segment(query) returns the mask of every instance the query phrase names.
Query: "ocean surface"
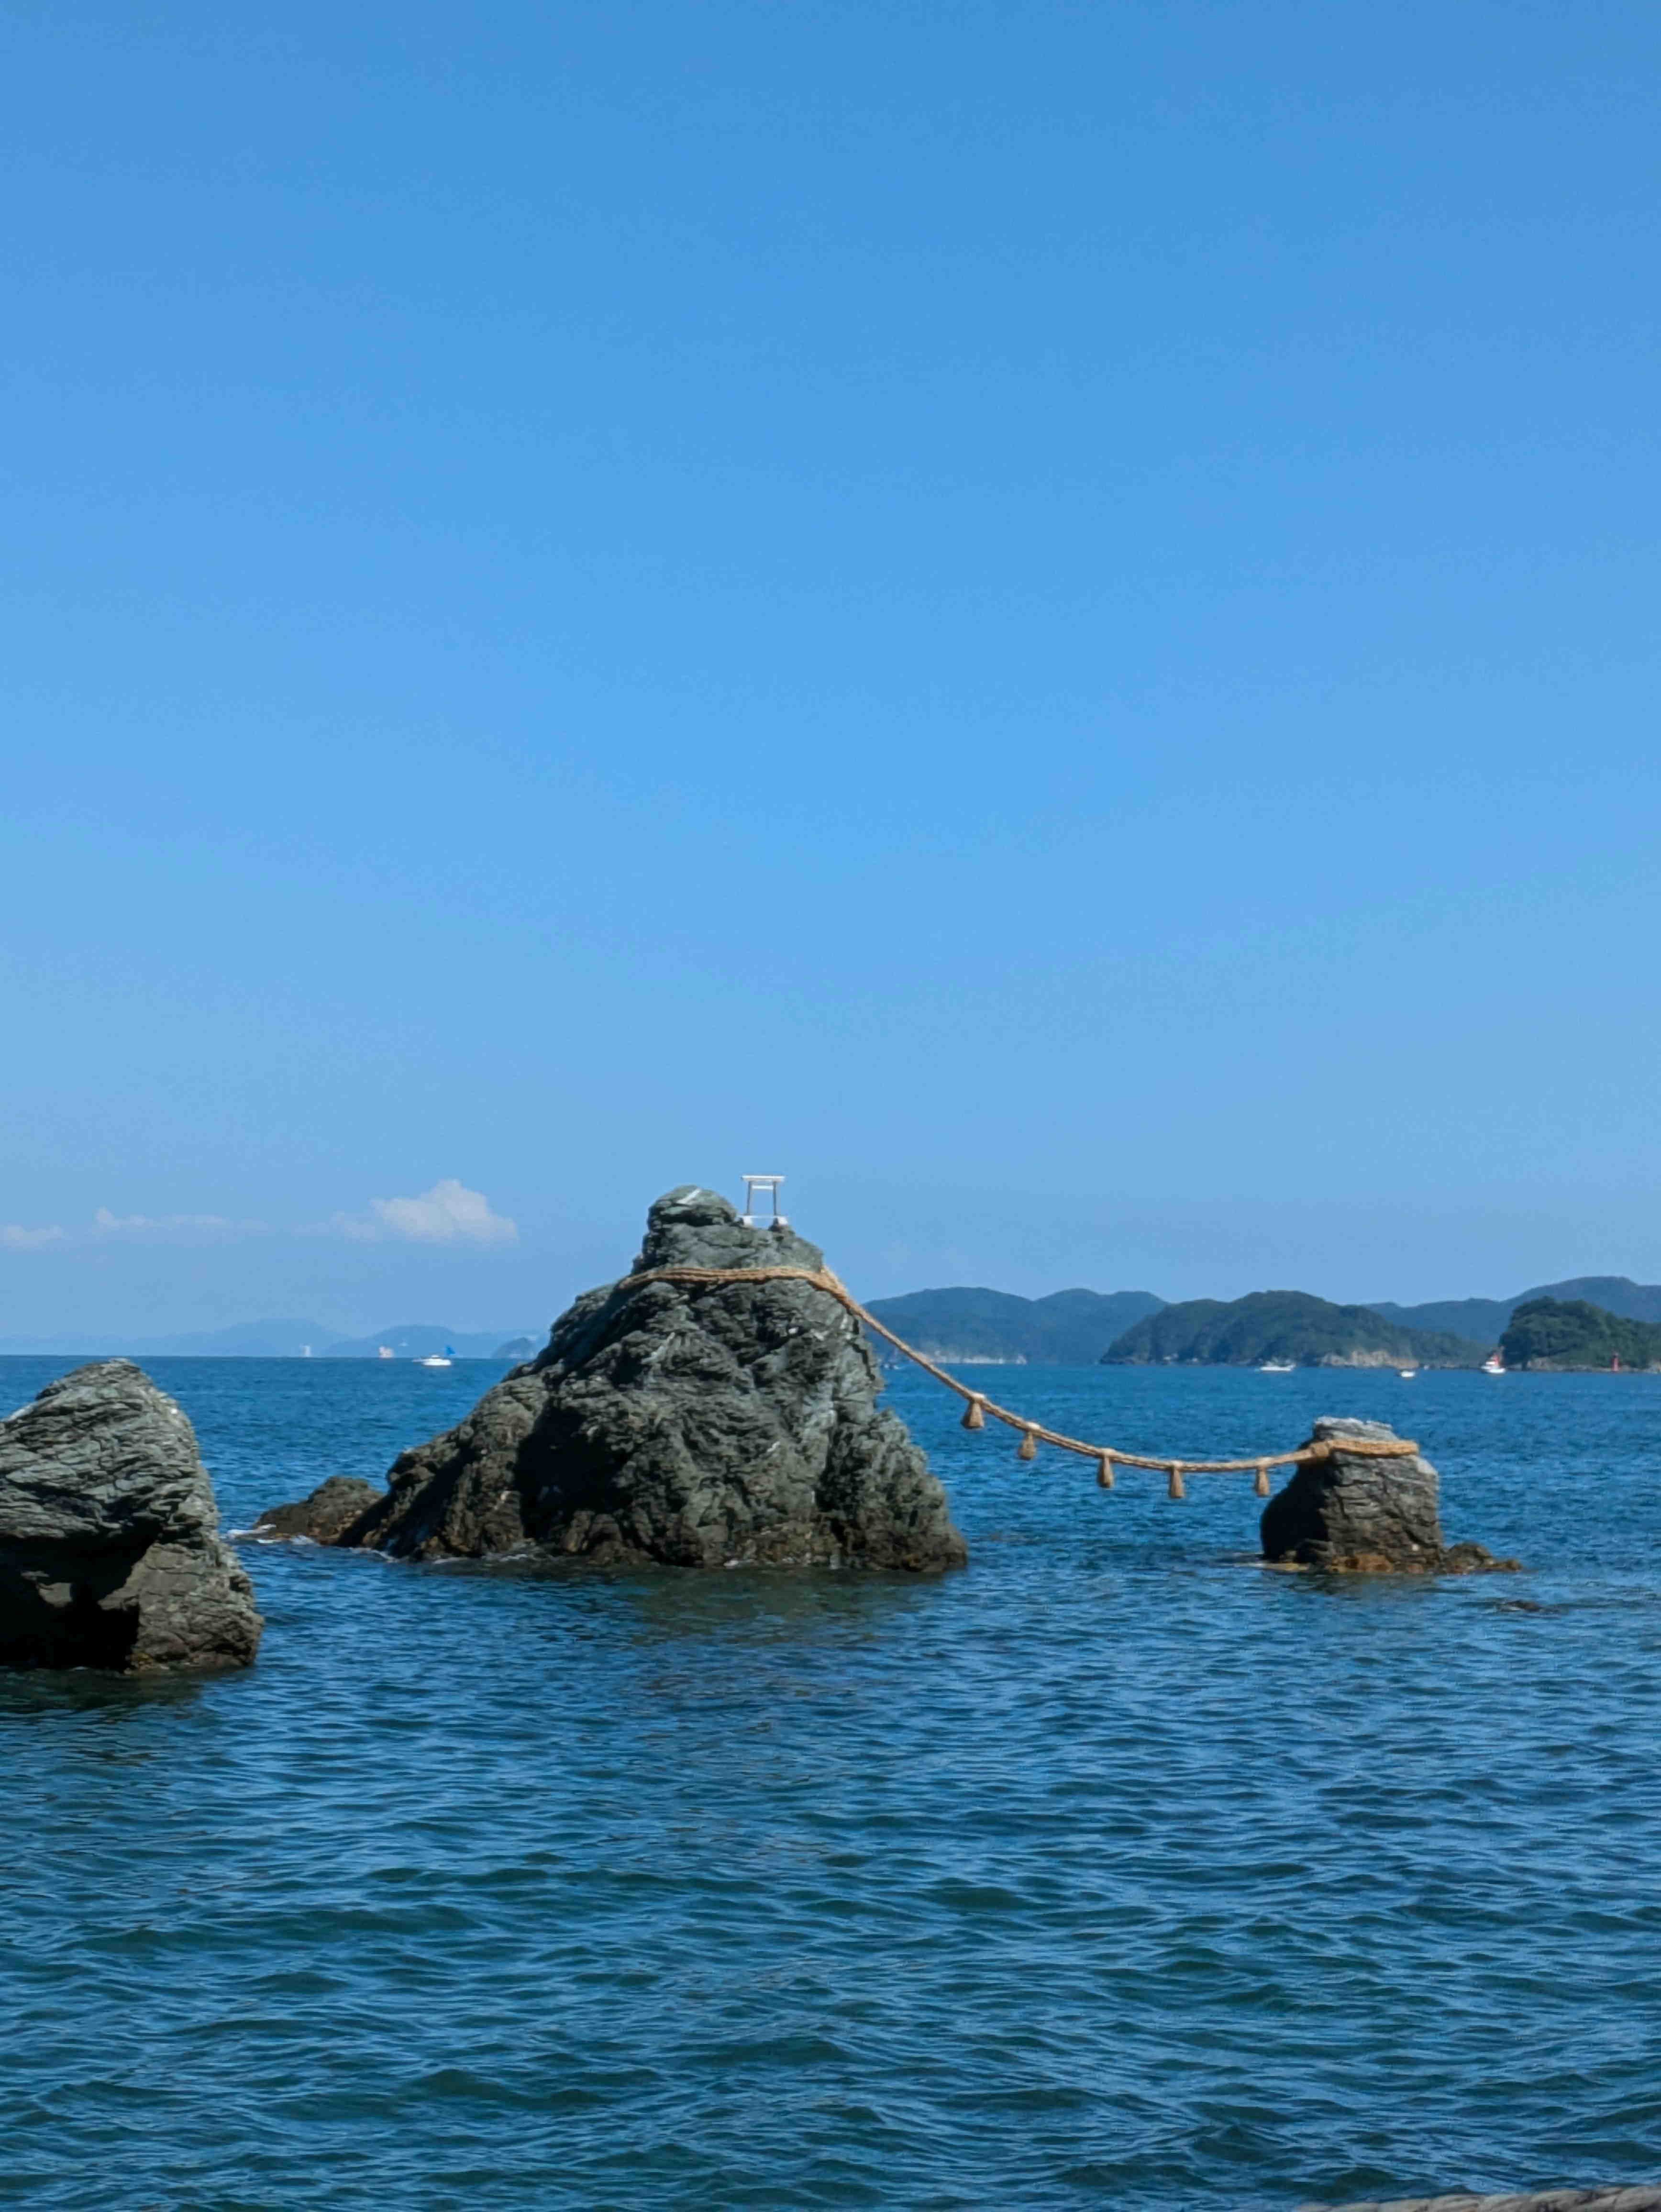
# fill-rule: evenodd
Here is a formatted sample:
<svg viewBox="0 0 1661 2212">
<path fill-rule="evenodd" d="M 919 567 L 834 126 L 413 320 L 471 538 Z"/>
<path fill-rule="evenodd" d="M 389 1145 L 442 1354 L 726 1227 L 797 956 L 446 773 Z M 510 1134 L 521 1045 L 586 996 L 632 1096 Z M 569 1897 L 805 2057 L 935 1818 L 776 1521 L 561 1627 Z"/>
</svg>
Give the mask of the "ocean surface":
<svg viewBox="0 0 1661 2212">
<path fill-rule="evenodd" d="M 1336 1584 L 1260 1569 L 1249 1477 L 1195 1478 L 1186 1504 L 1133 1473 L 1104 1496 L 1086 1463 L 1049 1453 L 1024 1468 L 1006 1431 L 965 1435 L 945 1394 L 907 1372 L 891 1392 L 947 1484 L 973 1562 L 955 1577 L 519 1573 L 395 1565 L 303 1547 L 245 1546 L 268 1625 L 260 1662 L 245 1676 L 154 1686 L 0 1672 L 6 1838 L 0 1942 L 0 2204 L 226 2212 L 575 2207 L 1289 2208 L 1304 2200 L 1661 2175 L 1661 1377 L 974 1370 L 995 1394 L 1062 1429 L 1189 1456 L 1290 1447 L 1321 1412 L 1381 1416 L 1420 1439 L 1442 1472 L 1445 1528 L 1524 1559 L 1523 1576 Z M 398 1449 L 449 1424 L 501 1370 L 494 1365 L 179 1359 L 151 1367 L 194 1419 L 229 1528 L 339 1472 L 380 1476 Z M 9 1408 L 74 1362 L 0 1360 L 0 1406 Z"/>
</svg>

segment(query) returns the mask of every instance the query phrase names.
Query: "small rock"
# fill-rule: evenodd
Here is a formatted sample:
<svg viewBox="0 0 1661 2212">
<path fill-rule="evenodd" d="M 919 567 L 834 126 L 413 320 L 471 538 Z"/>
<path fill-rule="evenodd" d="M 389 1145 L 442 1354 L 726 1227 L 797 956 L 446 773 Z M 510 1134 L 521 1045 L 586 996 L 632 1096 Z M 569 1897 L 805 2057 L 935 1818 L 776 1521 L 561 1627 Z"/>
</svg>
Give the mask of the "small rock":
<svg viewBox="0 0 1661 2212">
<path fill-rule="evenodd" d="M 1521 1562 L 1514 1558 L 1497 1558 L 1479 1543 L 1464 1540 L 1444 1551 L 1438 1571 L 1455 1575 L 1479 1572 L 1514 1572 L 1521 1571 Z"/>
<path fill-rule="evenodd" d="M 249 1580 L 233 1549 L 220 1537 L 214 1493 L 186 1415 L 131 1361 L 89 1364 L 49 1384 L 32 1403 L 0 1423 L 0 1664 L 125 1672 L 244 1667 L 254 1659 L 262 1626 Z"/>
<path fill-rule="evenodd" d="M 1383 1455 L 1343 1450 L 1345 1439 L 1397 1442 L 1395 1431 L 1385 1424 L 1329 1417 L 1317 1420 L 1311 1442 L 1331 1447 L 1327 1457 L 1300 1463 L 1289 1483 L 1264 1507 L 1260 1523 L 1263 1557 L 1271 1563 L 1317 1568 L 1329 1572 L 1454 1574 L 1517 1570 L 1518 1561 L 1496 1559 L 1479 1543 L 1445 1544 L 1439 1520 L 1438 1472 L 1421 1455 Z"/>
<path fill-rule="evenodd" d="M 351 1523 L 386 1494 L 381 1488 L 360 1477 L 332 1476 L 301 1501 L 271 1509 L 261 1514 L 255 1525 L 257 1533 L 290 1540 L 304 1538 L 323 1546 L 340 1543 Z"/>
</svg>

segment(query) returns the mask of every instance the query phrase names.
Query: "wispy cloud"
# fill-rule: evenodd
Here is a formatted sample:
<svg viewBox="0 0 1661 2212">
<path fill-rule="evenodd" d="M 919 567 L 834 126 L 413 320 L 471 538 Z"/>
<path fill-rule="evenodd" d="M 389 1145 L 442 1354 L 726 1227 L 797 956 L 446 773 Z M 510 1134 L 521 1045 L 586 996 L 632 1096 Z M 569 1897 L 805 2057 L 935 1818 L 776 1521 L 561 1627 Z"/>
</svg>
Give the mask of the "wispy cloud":
<svg viewBox="0 0 1661 2212">
<path fill-rule="evenodd" d="M 38 1249 L 62 1239 L 64 1233 L 61 1226 L 56 1224 L 36 1227 L 29 1227 L 15 1224 L 0 1224 L 0 1248 L 24 1251 Z"/>
<path fill-rule="evenodd" d="M 192 1242 L 274 1235 L 342 1236 L 356 1241 L 488 1246 L 516 1243 L 519 1231 L 514 1221 L 493 1211 L 486 1196 L 449 1177 L 419 1194 L 373 1200 L 362 1213 L 337 1212 L 330 1220 L 286 1230 L 265 1221 L 237 1218 L 206 1212 L 184 1212 L 159 1216 L 118 1212 L 106 1206 L 97 1208 L 89 1225 L 66 1231 L 63 1226 L 0 1224 L 0 1250 L 27 1252 L 64 1243 L 83 1249 L 110 1239 Z"/>
<path fill-rule="evenodd" d="M 258 1220 L 233 1218 L 211 1213 L 179 1213 L 155 1217 L 137 1213 L 121 1215 L 108 1207 L 100 1207 L 94 1214 L 89 1237 L 94 1243 L 108 1238 L 191 1243 L 198 1241 L 220 1242 L 271 1233 L 269 1224 Z"/>
<path fill-rule="evenodd" d="M 457 1179 L 448 1177 L 417 1196 L 372 1200 L 367 1215 L 336 1214 L 330 1224 L 337 1232 L 360 1241 L 399 1240 L 439 1243 L 508 1244 L 517 1241 L 518 1229 L 514 1220 L 495 1213 L 484 1194 L 469 1189 Z"/>
<path fill-rule="evenodd" d="M 94 1217 L 95 1228 L 103 1233 L 138 1232 L 185 1229 L 252 1231 L 264 1225 L 251 1222 L 240 1222 L 213 1214 L 177 1214 L 163 1217 L 149 1217 L 139 1214 L 119 1217 L 108 1208 L 100 1207 Z"/>
</svg>

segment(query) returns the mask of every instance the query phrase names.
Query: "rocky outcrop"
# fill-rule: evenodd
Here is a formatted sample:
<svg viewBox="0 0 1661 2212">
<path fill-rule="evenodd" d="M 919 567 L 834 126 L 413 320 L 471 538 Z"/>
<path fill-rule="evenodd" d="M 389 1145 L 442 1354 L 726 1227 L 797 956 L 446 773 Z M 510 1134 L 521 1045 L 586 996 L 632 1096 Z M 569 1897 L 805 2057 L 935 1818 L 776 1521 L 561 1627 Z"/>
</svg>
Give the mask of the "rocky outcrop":
<svg viewBox="0 0 1661 2212">
<path fill-rule="evenodd" d="M 653 1561 L 689 1567 L 843 1565 L 929 1571 L 961 1565 L 967 1555 L 940 1486 L 897 1416 L 879 1407 L 879 1375 L 857 1322 L 830 1296 L 802 1281 L 622 1283 L 587 1292 L 558 1321 L 543 1352 L 496 1384 L 457 1428 L 402 1455 L 391 1471 L 391 1488 L 330 1540 L 423 1560 L 533 1551 L 597 1563 Z M 644 1245 L 631 1273 L 672 1267 L 822 1268 L 820 1251 L 788 1231 L 746 1228 L 727 1200 L 705 1188 L 681 1187 L 651 1207 Z"/>
<path fill-rule="evenodd" d="M 301 1501 L 269 1510 L 259 1516 L 254 1532 L 267 1538 L 302 1539 L 323 1545 L 332 1545 L 384 1493 L 374 1485 L 361 1477 L 332 1476 Z"/>
<path fill-rule="evenodd" d="M 1263 1557 L 1273 1564 L 1337 1571 L 1453 1573 L 1515 1569 L 1516 1561 L 1497 1560 L 1478 1543 L 1445 1544 L 1439 1522 L 1438 1472 L 1421 1454 L 1386 1455 L 1344 1449 L 1345 1441 L 1396 1442 L 1395 1431 L 1384 1423 L 1326 1417 L 1315 1422 L 1311 1443 L 1329 1447 L 1325 1457 L 1299 1464 L 1292 1480 L 1264 1507 L 1260 1524 Z"/>
<path fill-rule="evenodd" d="M 89 1668 L 124 1673 L 246 1666 L 254 1658 L 262 1626 L 249 1581 L 233 1549 L 219 1536 L 216 1503 L 187 1417 L 130 1361 L 113 1360 L 86 1365 L 49 1384 L 33 1401 L 0 1423 L 0 1665 Z"/>
</svg>

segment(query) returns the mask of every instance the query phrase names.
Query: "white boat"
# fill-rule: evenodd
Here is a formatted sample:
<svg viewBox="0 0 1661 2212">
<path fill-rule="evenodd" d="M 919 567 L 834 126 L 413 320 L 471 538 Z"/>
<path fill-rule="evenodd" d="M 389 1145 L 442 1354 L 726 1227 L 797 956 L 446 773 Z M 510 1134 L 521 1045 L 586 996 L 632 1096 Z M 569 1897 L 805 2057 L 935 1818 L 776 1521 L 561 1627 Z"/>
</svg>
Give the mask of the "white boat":
<svg viewBox="0 0 1661 2212">
<path fill-rule="evenodd" d="M 440 1369 L 449 1368 L 453 1364 L 453 1358 L 447 1352 L 444 1354 L 435 1353 L 418 1358 L 415 1363 L 425 1368 Z"/>
<path fill-rule="evenodd" d="M 1289 1361 L 1267 1360 L 1260 1364 L 1257 1371 L 1265 1374 L 1288 1374 L 1295 1371 L 1295 1364 Z"/>
<path fill-rule="evenodd" d="M 1488 1375 L 1503 1375 L 1506 1371 L 1503 1362 L 1498 1351 L 1494 1351 L 1482 1364 L 1481 1371 Z"/>
<path fill-rule="evenodd" d="M 1405 1368 L 1398 1371 L 1401 1379 L 1407 1380 L 1415 1379 L 1418 1370 L 1415 1368 Z"/>
<path fill-rule="evenodd" d="M 377 1357 L 382 1360 L 390 1360 L 395 1358 L 395 1354 L 392 1347 L 382 1345 L 377 1347 Z"/>
</svg>

